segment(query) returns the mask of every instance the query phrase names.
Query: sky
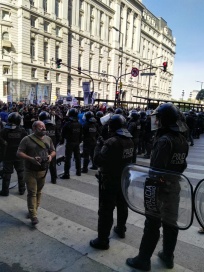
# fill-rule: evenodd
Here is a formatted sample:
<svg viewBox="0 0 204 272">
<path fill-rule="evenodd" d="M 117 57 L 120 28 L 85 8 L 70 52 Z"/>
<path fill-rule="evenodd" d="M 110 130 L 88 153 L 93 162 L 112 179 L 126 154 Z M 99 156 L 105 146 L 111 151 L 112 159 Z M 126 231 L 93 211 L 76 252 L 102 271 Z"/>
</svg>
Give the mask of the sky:
<svg viewBox="0 0 204 272">
<path fill-rule="evenodd" d="M 162 17 L 167 22 L 167 26 L 172 30 L 173 35 L 176 39 L 176 52 L 174 66 L 174 74 L 172 88 L 172 98 L 179 99 L 183 89 L 185 94 L 184 99 L 188 100 L 190 91 L 197 90 L 204 89 L 204 15 L 204 0 L 142 0 L 143 5 L 153 14 L 157 17 Z"/>
</svg>

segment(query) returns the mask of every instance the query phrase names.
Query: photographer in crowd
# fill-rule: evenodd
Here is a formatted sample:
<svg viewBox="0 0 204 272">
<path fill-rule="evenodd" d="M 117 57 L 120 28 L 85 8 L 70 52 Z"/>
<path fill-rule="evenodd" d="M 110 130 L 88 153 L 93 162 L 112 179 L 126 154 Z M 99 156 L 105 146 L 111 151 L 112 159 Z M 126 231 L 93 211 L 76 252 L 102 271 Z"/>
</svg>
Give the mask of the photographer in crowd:
<svg viewBox="0 0 204 272">
<path fill-rule="evenodd" d="M 55 155 L 56 155 L 54 146 L 52 141 L 50 137 L 46 135 L 46 131 L 45 124 L 40 121 L 35 121 L 32 126 L 33 132 L 31 135 L 24 137 L 20 144 L 17 152 L 17 156 L 25 160 L 24 179 L 26 183 L 28 193 L 27 197 L 27 201 L 29 216 L 33 225 L 35 225 L 39 223 L 37 216 L 37 209 L 40 204 L 41 192 L 43 187 L 45 183 L 46 174 L 49 167 L 49 164 Z"/>
</svg>

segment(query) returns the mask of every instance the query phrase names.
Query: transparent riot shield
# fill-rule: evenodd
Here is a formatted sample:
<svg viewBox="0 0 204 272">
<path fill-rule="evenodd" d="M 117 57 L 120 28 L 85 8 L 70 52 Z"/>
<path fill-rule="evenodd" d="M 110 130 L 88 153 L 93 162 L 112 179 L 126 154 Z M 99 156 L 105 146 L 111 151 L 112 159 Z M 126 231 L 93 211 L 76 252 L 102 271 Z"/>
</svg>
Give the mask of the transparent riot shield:
<svg viewBox="0 0 204 272">
<path fill-rule="evenodd" d="M 125 168 L 122 175 L 122 191 L 130 209 L 136 212 L 147 216 L 151 216 L 159 218 L 167 224 L 173 225 L 181 229 L 187 229 L 192 224 L 193 218 L 193 189 L 188 179 L 183 175 L 179 173 L 166 171 L 156 170 L 151 169 L 151 168 L 134 164 L 131 164 Z"/>
<path fill-rule="evenodd" d="M 65 161 L 65 143 L 61 145 L 58 144 L 56 147 L 56 161 L 57 165 L 61 165 L 61 163 Z"/>
<path fill-rule="evenodd" d="M 204 228 L 204 180 L 201 180 L 197 185 L 194 191 L 194 202 L 195 214 L 198 221 L 202 228 Z"/>
</svg>

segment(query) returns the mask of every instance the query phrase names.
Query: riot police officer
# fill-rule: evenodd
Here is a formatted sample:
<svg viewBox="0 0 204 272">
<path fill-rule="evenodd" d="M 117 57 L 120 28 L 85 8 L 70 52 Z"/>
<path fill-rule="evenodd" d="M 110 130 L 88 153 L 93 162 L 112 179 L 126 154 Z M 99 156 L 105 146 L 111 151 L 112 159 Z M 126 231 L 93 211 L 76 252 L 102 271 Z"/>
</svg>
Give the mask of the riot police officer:
<svg viewBox="0 0 204 272">
<path fill-rule="evenodd" d="M 135 163 L 136 163 L 137 150 L 139 141 L 140 131 L 141 126 L 140 123 L 140 117 L 139 113 L 135 110 L 132 110 L 130 114 L 130 119 L 127 126 L 128 130 L 131 134 L 133 137 L 134 147 L 133 158 L 132 162 Z"/>
<path fill-rule="evenodd" d="M 24 128 L 20 127 L 21 117 L 19 113 L 17 112 L 13 112 L 8 115 L 8 122 L 5 126 L 1 131 L 0 133 L 1 143 L 3 146 L 4 151 L 3 162 L 3 169 L 2 190 L 0 191 L 0 195 L 4 196 L 8 196 L 9 194 L 9 187 L 10 183 L 11 175 L 13 172 L 13 167 L 16 170 L 18 178 L 18 190 L 20 195 L 23 195 L 25 191 L 25 183 L 23 179 L 23 170 L 24 172 L 23 160 L 16 157 L 16 153 L 20 142 L 27 134 Z"/>
<path fill-rule="evenodd" d="M 82 125 L 79 123 L 78 118 L 78 112 L 76 108 L 71 108 L 68 113 L 68 121 L 67 121 L 62 129 L 62 136 L 60 143 L 62 144 L 64 143 L 64 139 L 66 140 L 65 155 L 64 173 L 61 177 L 61 179 L 68 179 L 70 178 L 70 174 L 71 162 L 72 154 L 74 154 L 76 173 L 77 176 L 81 176 L 81 163 L 80 150 L 79 146 L 82 140 Z"/>
<path fill-rule="evenodd" d="M 94 153 L 94 149 L 96 145 L 96 141 L 98 133 L 97 131 L 96 120 L 94 117 L 94 113 L 92 111 L 88 111 L 84 113 L 84 116 L 85 122 L 83 126 L 83 158 L 84 156 L 83 164 L 82 173 L 88 173 L 89 156 L 91 158 L 92 164 L 91 168 L 89 169 L 96 170 L 97 170 L 97 166 L 94 163 L 93 159 Z"/>
<path fill-rule="evenodd" d="M 51 138 L 55 148 L 56 148 L 57 141 L 56 143 L 57 135 L 57 130 L 56 125 L 52 122 L 50 118 L 50 114 L 46 111 L 42 111 L 39 115 L 39 120 L 43 122 L 45 124 L 46 130 L 46 135 L 50 137 Z M 57 177 L 56 160 L 56 156 L 55 158 L 54 156 L 49 165 L 49 168 L 51 176 L 51 183 L 56 184 Z"/>
<path fill-rule="evenodd" d="M 113 229 L 120 238 L 125 238 L 126 222 L 128 215 L 128 209 L 127 204 L 123 196 L 121 186 L 121 177 L 123 169 L 128 163 L 132 162 L 134 145 L 132 139 L 131 141 L 132 136 L 125 127 L 126 125 L 126 121 L 125 117 L 119 114 L 115 114 L 111 116 L 109 123 L 109 128 L 113 134 L 113 136 L 104 142 L 99 138 L 95 149 L 94 158 L 95 163 L 100 169 L 101 174 L 100 175 L 99 190 L 98 233 L 98 238 L 90 241 L 90 245 L 95 248 L 102 249 L 109 249 L 109 238 L 110 232 L 113 222 L 113 212 L 115 207 L 117 207 L 117 225 Z"/>
<path fill-rule="evenodd" d="M 141 111 L 140 114 L 140 124 L 141 128 L 140 129 L 140 133 L 138 147 L 138 155 L 142 155 L 140 154 L 145 153 L 145 135 L 146 119 L 146 113 L 145 111 Z"/>
<path fill-rule="evenodd" d="M 96 123 L 97 126 L 97 130 L 99 135 L 101 135 L 103 127 L 102 122 L 101 124 L 100 117 L 101 119 L 104 115 L 102 111 L 97 111 L 95 116 L 96 116 L 97 125 Z"/>
<path fill-rule="evenodd" d="M 178 210 L 179 200 L 179 194 L 180 190 L 179 179 L 175 179 L 174 181 L 168 181 L 168 186 L 172 186 L 172 190 L 161 190 L 160 197 L 164 199 L 163 208 L 161 217 L 146 215 L 146 219 L 145 223 L 144 232 L 140 246 L 138 255 L 134 258 L 128 258 L 126 262 L 129 266 L 146 271 L 151 271 L 151 257 L 155 249 L 160 236 L 160 228 L 162 223 L 163 229 L 163 250 L 158 253 L 159 258 L 161 259 L 167 268 L 171 269 L 174 265 L 174 252 L 177 241 L 178 231 L 176 224 L 176 214 L 175 210 Z M 171 103 L 164 103 L 158 107 L 153 113 L 152 118 L 156 118 L 151 122 L 157 126 L 157 130 L 151 155 L 150 164 L 151 168 L 159 171 L 159 169 L 173 171 L 181 173 L 184 171 L 187 166 L 186 159 L 189 147 L 185 137 L 182 135 L 184 126 L 181 123 L 179 110 Z M 165 217 L 168 217 L 173 214 L 172 220 L 175 220 L 175 223 L 169 224 L 166 222 Z"/>
</svg>

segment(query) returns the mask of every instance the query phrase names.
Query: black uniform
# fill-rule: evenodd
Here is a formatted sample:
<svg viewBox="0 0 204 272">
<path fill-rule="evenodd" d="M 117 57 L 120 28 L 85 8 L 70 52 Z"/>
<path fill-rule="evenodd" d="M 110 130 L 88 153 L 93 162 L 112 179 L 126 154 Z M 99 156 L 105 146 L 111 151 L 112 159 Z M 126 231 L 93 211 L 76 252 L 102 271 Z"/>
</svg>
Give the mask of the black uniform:
<svg viewBox="0 0 204 272">
<path fill-rule="evenodd" d="M 97 169 L 96 165 L 94 163 L 93 159 L 94 153 L 94 149 L 96 145 L 97 135 L 98 135 L 96 123 L 87 121 L 86 122 L 83 126 L 83 154 L 84 158 L 83 163 L 83 167 L 82 172 L 87 173 L 88 171 L 89 157 L 91 158 L 92 164 L 92 169 Z"/>
<path fill-rule="evenodd" d="M 128 127 L 127 125 L 128 130 L 131 134 L 133 138 L 132 138 L 134 145 L 133 159 L 132 162 L 135 163 L 136 163 L 137 150 L 138 146 L 140 133 L 140 129 L 141 127 L 140 122 L 139 120 L 135 121 L 136 120 L 132 119 L 128 122 Z"/>
<path fill-rule="evenodd" d="M 177 132 L 172 131 L 163 129 L 159 129 L 156 136 L 155 142 L 153 146 L 150 164 L 151 168 L 175 171 L 182 173 L 187 166 L 186 159 L 188 152 L 188 144 L 184 136 Z M 177 218 L 172 217 L 172 220 L 174 220 L 174 226 L 169 224 L 164 223 L 167 216 L 169 222 L 170 217 L 172 214 L 176 214 L 178 210 L 179 200 L 180 185 L 178 180 L 174 180 L 170 185 L 168 193 L 164 191 L 160 197 L 163 199 L 164 205 L 162 212 L 163 240 L 163 252 L 169 261 L 173 258 L 173 253 L 176 245 L 178 233 L 178 228 L 175 226 Z M 155 217 L 147 216 L 146 218 L 144 232 L 139 251 L 139 255 L 140 259 L 148 263 L 153 253 L 159 239 L 160 235 L 161 219 Z"/>
<path fill-rule="evenodd" d="M 64 175 L 68 177 L 69 179 L 69 172 L 71 167 L 71 163 L 72 153 L 74 153 L 76 172 L 77 175 L 81 175 L 81 163 L 80 150 L 79 146 L 82 140 L 82 126 L 78 121 L 78 119 L 73 118 L 69 118 L 67 122 L 65 124 L 62 130 L 62 139 L 66 139 L 65 158 L 64 171 Z"/>
<path fill-rule="evenodd" d="M 51 120 L 46 120 L 42 121 L 44 122 L 46 129 L 46 135 L 50 137 L 51 138 L 55 148 L 56 148 L 57 140 L 58 137 L 57 136 L 58 132 L 57 131 L 56 125 L 51 122 Z M 49 168 L 51 176 L 51 182 L 55 184 L 56 182 L 57 176 L 56 161 L 56 157 L 57 156 L 53 157 L 49 165 Z"/>
<path fill-rule="evenodd" d="M 138 147 L 138 154 L 141 155 L 143 153 L 145 153 L 145 135 L 146 119 L 146 114 L 147 113 L 143 112 L 141 114 L 140 124 L 141 128 L 140 129 L 140 133 Z"/>
<path fill-rule="evenodd" d="M 16 157 L 16 153 L 20 142 L 27 134 L 24 128 L 23 128 L 19 126 L 13 126 L 16 128 L 12 128 L 14 127 L 9 125 L 2 129 L 0 133 L 0 137 L 3 141 L 0 143 L 4 144 L 5 150 L 3 160 L 3 175 L 2 188 L 1 195 L 5 195 L 5 196 L 9 195 L 9 187 L 10 183 L 11 175 L 13 172 L 13 167 L 16 170 L 18 178 L 18 186 L 19 192 L 20 194 L 24 194 L 25 190 L 25 183 L 23 179 L 23 170 L 24 172 L 23 160 Z"/>
<path fill-rule="evenodd" d="M 196 121 L 195 116 L 193 112 L 190 112 L 188 116 L 186 118 L 186 122 L 189 129 L 189 141 L 191 142 L 191 146 L 195 145 L 194 144 L 193 135 L 195 129 L 196 123 Z"/>
<path fill-rule="evenodd" d="M 128 208 L 125 200 L 122 193 L 121 186 L 121 178 L 122 172 L 124 168 L 128 163 L 132 162 L 134 146 L 130 133 L 128 137 L 115 134 L 116 135 L 105 141 L 104 146 L 97 145 L 95 149 L 94 160 L 96 165 L 100 167 L 101 174 L 100 187 L 101 185 L 100 196 L 98 227 L 98 237 L 100 241 L 104 241 L 108 243 L 108 240 L 113 222 L 113 212 L 115 207 L 117 207 L 117 230 L 122 233 L 126 231 L 126 222 L 128 215 Z"/>
<path fill-rule="evenodd" d="M 153 141 L 154 131 L 151 130 L 151 117 L 152 116 L 148 115 L 146 120 L 145 133 L 144 137 L 146 153 L 143 157 L 149 159 L 150 157 L 151 152 L 153 144 Z"/>
</svg>

